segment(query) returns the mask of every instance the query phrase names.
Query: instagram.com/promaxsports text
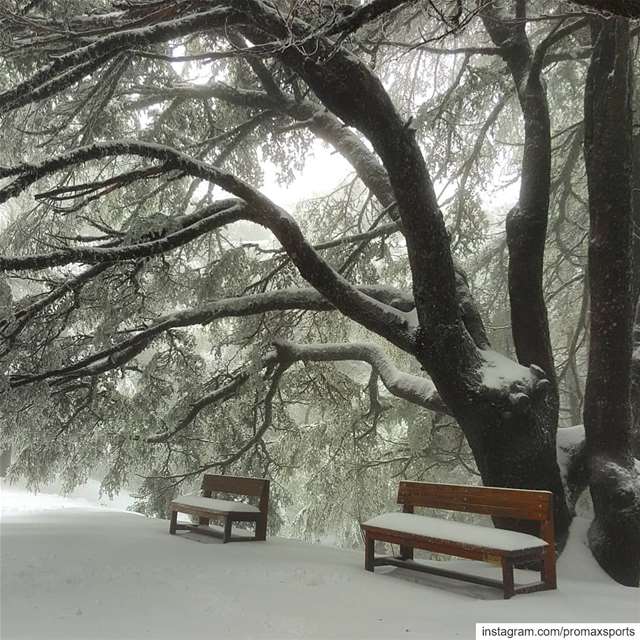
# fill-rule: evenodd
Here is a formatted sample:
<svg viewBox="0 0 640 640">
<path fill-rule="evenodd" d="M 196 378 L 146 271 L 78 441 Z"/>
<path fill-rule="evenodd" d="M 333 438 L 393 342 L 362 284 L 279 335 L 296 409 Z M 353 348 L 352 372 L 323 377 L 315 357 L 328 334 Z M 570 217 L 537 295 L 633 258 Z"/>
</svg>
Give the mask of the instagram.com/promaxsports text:
<svg viewBox="0 0 640 640">
<path fill-rule="evenodd" d="M 548 623 L 476 623 L 476 640 L 488 640 L 492 638 L 546 638 L 555 639 L 626 638 L 633 638 L 640 640 L 640 623 L 560 623 L 554 624 Z"/>
</svg>

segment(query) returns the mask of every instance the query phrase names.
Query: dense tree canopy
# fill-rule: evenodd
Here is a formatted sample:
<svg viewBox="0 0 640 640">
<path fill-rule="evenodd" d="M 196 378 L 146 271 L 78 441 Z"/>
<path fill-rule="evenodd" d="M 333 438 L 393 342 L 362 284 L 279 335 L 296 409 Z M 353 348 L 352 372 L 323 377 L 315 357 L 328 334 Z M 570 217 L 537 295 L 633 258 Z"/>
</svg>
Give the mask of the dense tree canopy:
<svg viewBox="0 0 640 640">
<path fill-rule="evenodd" d="M 275 483 L 274 516 L 287 516 L 299 532 L 327 533 L 355 541 L 358 521 L 390 500 L 395 478 L 443 478 L 554 491 L 557 534 L 562 548 L 578 498 L 589 485 L 596 513 L 589 537 L 594 556 L 617 581 L 637 587 L 640 576 L 640 486 L 631 398 L 638 398 L 638 361 L 632 359 L 633 310 L 639 286 L 640 245 L 631 224 L 640 218 L 640 123 L 632 86 L 639 73 L 637 3 L 629 0 L 466 2 L 379 0 L 340 3 L 327 0 L 165 0 L 4 2 L 0 6 L 0 213 L 0 336 L 2 445 L 14 449 L 12 472 L 38 484 L 59 473 L 71 487 L 100 466 L 107 492 L 143 476 L 140 508 L 160 516 L 177 487 L 209 469 L 272 476 Z M 333 192 L 317 194 L 314 187 L 293 212 L 264 195 L 274 174 L 282 185 L 293 184 L 313 153 L 339 154 L 351 169 Z"/>
</svg>

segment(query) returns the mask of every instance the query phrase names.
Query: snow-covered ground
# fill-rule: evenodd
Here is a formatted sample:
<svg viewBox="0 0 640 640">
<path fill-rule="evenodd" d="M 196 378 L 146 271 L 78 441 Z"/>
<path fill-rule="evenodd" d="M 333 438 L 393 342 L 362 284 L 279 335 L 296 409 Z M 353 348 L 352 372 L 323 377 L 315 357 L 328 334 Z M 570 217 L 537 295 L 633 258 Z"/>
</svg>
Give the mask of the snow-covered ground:
<svg viewBox="0 0 640 640">
<path fill-rule="evenodd" d="M 71 498 L 40 494 L 36 496 L 5 486 L 2 490 L 2 520 L 0 526 L 1 589 L 0 596 L 0 639 L 123 639 L 199 637 L 237 638 L 474 638 L 476 622 L 632 622 L 640 621 L 639 592 L 610 582 L 593 561 L 584 545 L 586 521 L 576 520 L 568 548 L 559 561 L 559 591 L 517 596 L 505 602 L 497 590 L 391 568 L 378 568 L 374 576 L 364 571 L 362 554 L 282 539 L 222 545 L 218 540 L 192 533 L 169 536 L 167 522 L 97 506 L 89 497 Z M 494 567 L 466 561 L 453 561 L 460 568 L 485 574 L 498 573 Z M 520 579 L 533 579 L 520 571 Z"/>
</svg>

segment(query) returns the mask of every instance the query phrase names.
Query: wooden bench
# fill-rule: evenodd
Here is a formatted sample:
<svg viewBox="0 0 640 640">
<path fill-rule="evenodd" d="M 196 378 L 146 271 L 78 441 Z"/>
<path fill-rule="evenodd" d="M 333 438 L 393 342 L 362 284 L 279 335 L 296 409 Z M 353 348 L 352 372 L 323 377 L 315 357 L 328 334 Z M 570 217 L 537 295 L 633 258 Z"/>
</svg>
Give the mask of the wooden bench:
<svg viewBox="0 0 640 640">
<path fill-rule="evenodd" d="M 169 533 L 174 535 L 178 529 L 184 529 L 218 535 L 215 531 L 209 529 L 210 518 L 223 519 L 223 542 L 259 540 L 263 542 L 266 538 L 268 505 L 269 499 L 269 480 L 252 478 L 217 475 L 204 475 L 201 490 L 201 496 L 178 496 L 170 505 L 171 516 Z M 231 537 L 232 526 L 233 522 L 255 522 L 255 537 Z M 259 498 L 257 506 L 234 500 L 223 500 L 212 498 L 214 492 Z M 177 524 L 177 516 L 179 512 L 199 516 L 199 525 Z"/>
<path fill-rule="evenodd" d="M 371 519 L 361 525 L 365 538 L 365 569 L 373 572 L 375 566 L 390 565 L 500 588 L 506 600 L 516 594 L 557 588 L 556 581 L 553 511 L 553 494 L 549 492 L 402 481 L 399 486 L 397 502 L 403 505 L 403 512 L 384 514 Z M 414 507 L 426 507 L 490 515 L 500 519 L 539 521 L 539 536 L 490 527 L 469 524 L 414 514 Z M 413 561 L 414 548 L 477 560 L 500 563 L 502 568 L 502 581 L 429 566 Z M 514 564 L 534 562 L 540 567 L 541 580 L 532 584 L 514 585 Z M 376 540 L 400 545 L 398 556 L 375 557 L 374 544 Z"/>
</svg>

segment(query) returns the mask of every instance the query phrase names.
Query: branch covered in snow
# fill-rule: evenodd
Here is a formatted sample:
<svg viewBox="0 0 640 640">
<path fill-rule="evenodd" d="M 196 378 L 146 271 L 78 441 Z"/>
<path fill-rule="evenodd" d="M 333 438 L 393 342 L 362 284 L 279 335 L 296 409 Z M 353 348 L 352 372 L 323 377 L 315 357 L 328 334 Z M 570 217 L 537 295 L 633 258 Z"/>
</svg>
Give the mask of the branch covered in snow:
<svg viewBox="0 0 640 640">
<path fill-rule="evenodd" d="M 300 344 L 282 340 L 273 343 L 281 362 L 311 362 L 346 361 L 351 360 L 367 362 L 376 371 L 387 390 L 397 397 L 428 409 L 442 413 L 451 414 L 440 397 L 432 381 L 427 377 L 422 377 L 400 371 L 394 364 L 382 348 L 370 343 L 334 343 Z"/>
<path fill-rule="evenodd" d="M 95 376 L 121 366 L 145 350 L 157 336 L 172 329 L 196 325 L 204 326 L 218 319 L 254 315 L 275 311 L 296 310 L 330 311 L 336 308 L 314 288 L 300 288 L 298 289 L 287 289 L 259 294 L 219 300 L 194 310 L 176 312 L 160 317 L 149 327 L 113 346 L 96 353 L 68 366 L 35 374 L 14 374 L 10 379 L 11 386 L 18 387 L 41 380 L 52 379 L 55 385 L 67 380 L 87 376 Z M 358 291 L 381 304 L 397 310 L 398 314 L 404 314 L 414 308 L 411 296 L 405 292 L 392 288 L 376 286 L 359 287 Z"/>
<path fill-rule="evenodd" d="M 52 62 L 39 70 L 27 80 L 0 94 L 0 115 L 55 94 L 70 86 L 83 77 L 94 71 L 105 62 L 124 50 L 162 42 L 185 35 L 225 26 L 230 14 L 230 8 L 223 6 L 218 6 L 206 11 L 197 12 L 181 17 L 172 17 L 154 24 L 117 30 L 89 43 L 75 48 L 54 58 Z"/>
<path fill-rule="evenodd" d="M 162 161 L 167 169 L 174 169 L 217 185 L 246 202 L 247 206 L 243 217 L 270 230 L 280 242 L 303 277 L 327 298 L 339 310 L 347 316 L 372 331 L 384 337 L 405 351 L 412 352 L 414 348 L 414 329 L 409 326 L 405 317 L 389 307 L 365 295 L 334 270 L 306 240 L 299 226 L 291 216 L 250 185 L 235 176 L 164 145 L 125 140 L 109 143 L 101 143 L 79 148 L 38 164 L 24 164 L 9 168 L 0 168 L 0 178 L 17 176 L 14 181 L 0 191 L 0 202 L 16 196 L 30 185 L 46 175 L 79 163 L 111 156 L 133 155 Z M 0 268 L 9 268 L 11 261 L 6 258 L 0 261 Z"/>
<path fill-rule="evenodd" d="M 99 247 L 88 246 L 64 248 L 50 253 L 28 255 L 12 258 L 0 257 L 0 268 L 8 270 L 42 269 L 74 263 L 101 264 L 153 256 L 173 250 L 190 242 L 196 238 L 217 228 L 248 217 L 245 202 L 228 200 L 223 202 L 216 202 L 200 211 L 197 215 L 184 216 L 180 219 L 176 219 L 172 231 L 156 239 L 139 242 L 121 246 Z"/>
<path fill-rule="evenodd" d="M 417 376 L 400 371 L 392 362 L 383 349 L 371 343 L 347 343 L 303 344 L 280 340 L 274 342 L 275 350 L 268 353 L 260 360 L 259 368 L 268 370 L 278 365 L 282 373 L 296 362 L 321 362 L 360 361 L 368 363 L 372 369 L 372 375 L 367 386 L 372 400 L 372 411 L 377 402 L 377 383 L 378 377 L 390 393 L 399 398 L 433 411 L 446 414 L 451 414 L 439 396 L 430 378 Z M 248 381 L 255 368 L 248 367 L 234 374 L 232 380 L 204 395 L 196 401 L 190 403 L 180 419 L 173 428 L 146 438 L 146 443 L 155 444 L 166 442 L 190 426 L 195 418 L 203 409 L 225 401 L 236 393 L 240 387 Z M 371 390 L 372 380 L 376 383 L 376 391 Z M 206 467 L 219 466 L 221 462 Z"/>
</svg>

